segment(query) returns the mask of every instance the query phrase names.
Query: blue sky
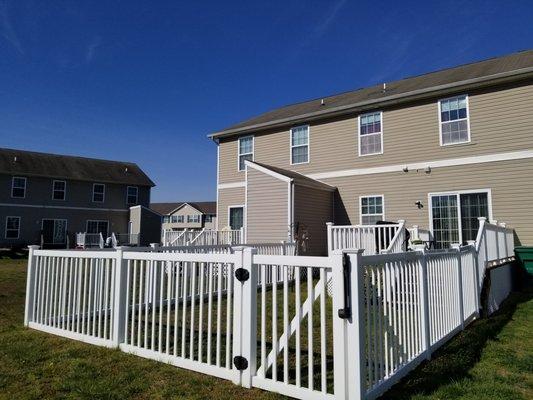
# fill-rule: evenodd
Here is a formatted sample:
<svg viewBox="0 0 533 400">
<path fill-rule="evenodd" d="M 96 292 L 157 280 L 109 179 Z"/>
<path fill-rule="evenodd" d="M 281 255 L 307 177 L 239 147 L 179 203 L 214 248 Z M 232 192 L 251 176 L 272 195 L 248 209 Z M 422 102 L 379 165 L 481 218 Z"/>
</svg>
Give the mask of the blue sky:
<svg viewBox="0 0 533 400">
<path fill-rule="evenodd" d="M 80 1 L 0 0 L 0 146 L 137 162 L 157 184 L 152 196 L 153 201 L 205 200 L 216 199 L 216 146 L 206 138 L 206 134 L 275 107 L 505 54 L 533 47 L 533 1 L 448 1 L 444 2 L 316 1 Z"/>
</svg>

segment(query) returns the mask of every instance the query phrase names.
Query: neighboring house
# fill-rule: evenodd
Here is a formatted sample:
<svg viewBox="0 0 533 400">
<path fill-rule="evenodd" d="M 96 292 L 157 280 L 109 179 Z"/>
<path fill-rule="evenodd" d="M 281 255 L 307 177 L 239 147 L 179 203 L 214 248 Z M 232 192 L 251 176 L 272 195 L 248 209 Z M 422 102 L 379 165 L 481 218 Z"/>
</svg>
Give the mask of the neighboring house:
<svg viewBox="0 0 533 400">
<path fill-rule="evenodd" d="M 113 233 L 122 234 L 131 233 L 130 208 L 136 206 L 147 208 L 150 202 L 150 191 L 154 184 L 142 170 L 134 163 L 41 153 L 9 149 L 0 149 L 0 247 L 24 246 L 30 244 L 42 244 L 47 247 L 65 247 L 68 242 L 72 248 L 75 243 L 75 232 L 102 233 L 104 239 Z"/>
<path fill-rule="evenodd" d="M 533 245 L 533 51 L 524 51 L 506 56 L 452 68 L 276 109 L 210 135 L 218 145 L 218 228 L 245 226 L 247 243 L 289 239 L 299 230 L 305 230 L 310 242 L 309 253 L 320 254 L 326 253 L 326 221 L 330 220 L 337 224 L 372 224 L 380 220 L 394 221 L 404 218 L 409 226 L 415 224 L 432 230 L 438 247 L 475 239 L 479 216 L 504 221 L 515 229 L 517 243 Z"/>
<path fill-rule="evenodd" d="M 216 202 L 182 202 L 178 203 L 152 203 L 149 208 L 162 215 L 162 230 L 175 230 L 192 229 L 197 230 L 204 229 L 216 229 Z"/>
</svg>

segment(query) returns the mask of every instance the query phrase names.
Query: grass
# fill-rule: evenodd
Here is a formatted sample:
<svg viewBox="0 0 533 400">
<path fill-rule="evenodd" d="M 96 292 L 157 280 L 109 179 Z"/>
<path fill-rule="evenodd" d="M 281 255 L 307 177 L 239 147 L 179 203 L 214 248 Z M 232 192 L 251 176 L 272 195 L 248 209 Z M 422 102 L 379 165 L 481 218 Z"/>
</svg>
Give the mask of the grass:
<svg viewBox="0 0 533 400">
<path fill-rule="evenodd" d="M 164 399 L 168 398 L 181 399 L 278 399 L 279 395 L 254 389 L 240 388 L 229 382 L 120 352 L 101 348 L 27 329 L 22 326 L 25 288 L 25 260 L 6 260 L 0 262 L 0 399 L 62 398 L 67 399 Z M 436 353 L 431 361 L 423 364 L 386 394 L 385 398 L 416 399 L 533 399 L 533 288 L 530 283 L 523 291 L 513 294 L 499 313 L 491 318 L 477 321 Z"/>
</svg>

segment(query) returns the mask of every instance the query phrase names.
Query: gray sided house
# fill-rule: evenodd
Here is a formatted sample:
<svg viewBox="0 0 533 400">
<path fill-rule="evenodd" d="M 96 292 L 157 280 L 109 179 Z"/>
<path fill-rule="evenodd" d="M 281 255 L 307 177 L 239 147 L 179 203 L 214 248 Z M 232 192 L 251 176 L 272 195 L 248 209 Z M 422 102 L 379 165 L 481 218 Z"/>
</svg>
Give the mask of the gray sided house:
<svg viewBox="0 0 533 400">
<path fill-rule="evenodd" d="M 153 203 L 149 206 L 154 212 L 159 213 L 162 217 L 162 230 L 176 230 L 191 229 L 195 230 L 206 229 L 216 229 L 216 202 L 177 202 L 175 203 Z"/>
<path fill-rule="evenodd" d="M 0 247 L 24 246 L 31 244 L 62 248 L 75 245 L 75 232 L 101 233 L 105 238 L 113 233 L 120 234 L 133 233 L 130 216 L 130 207 L 139 206 L 147 209 L 150 202 L 150 192 L 154 184 L 142 170 L 134 163 L 86 158 L 9 149 L 0 149 Z"/>
<path fill-rule="evenodd" d="M 381 82 L 374 86 L 275 109 L 210 135 L 218 146 L 218 228 L 244 226 L 247 243 L 292 239 L 296 236 L 306 236 L 309 254 L 326 254 L 326 221 L 330 220 L 337 225 L 370 225 L 380 221 L 406 220 L 407 226 L 417 225 L 432 232 L 438 248 L 475 239 L 479 217 L 506 222 L 516 230 L 515 243 L 533 246 L 533 50 L 522 52 L 391 82 Z"/>
</svg>

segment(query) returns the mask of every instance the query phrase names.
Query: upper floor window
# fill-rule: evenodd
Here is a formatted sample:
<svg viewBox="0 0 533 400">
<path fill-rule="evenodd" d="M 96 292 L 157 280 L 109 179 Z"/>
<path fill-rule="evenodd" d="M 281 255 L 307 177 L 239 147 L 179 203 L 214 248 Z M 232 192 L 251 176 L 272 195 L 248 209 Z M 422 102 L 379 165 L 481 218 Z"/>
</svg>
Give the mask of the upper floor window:
<svg viewBox="0 0 533 400">
<path fill-rule="evenodd" d="M 163 216 L 163 223 L 169 223 L 170 221 L 170 216 Z"/>
<path fill-rule="evenodd" d="M 359 156 L 378 154 L 382 154 L 383 152 L 382 116 L 382 112 L 375 112 L 362 115 L 359 118 Z"/>
<path fill-rule="evenodd" d="M 93 183 L 93 190 L 92 201 L 95 202 L 104 202 L 105 196 L 105 185 L 103 184 L 99 184 L 95 183 L 94 185 Z"/>
<path fill-rule="evenodd" d="M 184 215 L 179 215 L 177 216 L 177 220 L 176 222 L 180 223 L 184 223 Z"/>
<path fill-rule="evenodd" d="M 445 145 L 469 142 L 470 140 L 468 104 L 468 97 L 465 95 L 461 96 L 450 98 L 439 101 L 440 138 L 441 145 Z"/>
<path fill-rule="evenodd" d="M 208 214 L 206 215 L 205 216 L 205 222 L 209 223 L 213 222 L 214 215 L 212 214 Z"/>
<path fill-rule="evenodd" d="M 299 126 L 291 129 L 291 164 L 309 163 L 309 126 Z"/>
<path fill-rule="evenodd" d="M 20 217 L 8 216 L 6 219 L 5 238 L 8 239 L 17 239 L 19 238 L 20 228 Z"/>
<path fill-rule="evenodd" d="M 177 223 L 178 221 L 178 216 L 174 215 L 172 216 L 171 217 L 171 222 L 173 223 Z"/>
<path fill-rule="evenodd" d="M 11 196 L 14 198 L 25 198 L 26 192 L 26 183 L 27 179 L 24 177 L 13 177 L 12 180 L 12 191 Z"/>
<path fill-rule="evenodd" d="M 248 160 L 253 161 L 254 157 L 254 136 L 247 136 L 239 138 L 238 143 L 238 167 L 239 171 L 245 171 L 245 161 Z"/>
<path fill-rule="evenodd" d="M 138 203 L 138 187 L 127 186 L 127 204 L 129 205 Z"/>
<path fill-rule="evenodd" d="M 53 191 L 52 196 L 53 200 L 65 200 L 66 196 L 66 181 L 62 181 L 54 180 L 53 183 Z"/>
<path fill-rule="evenodd" d="M 360 216 L 362 225 L 372 225 L 379 221 L 384 220 L 384 210 L 383 203 L 384 203 L 382 195 L 378 195 L 374 196 L 364 196 L 360 198 Z"/>
<path fill-rule="evenodd" d="M 200 215 L 196 214 L 197 215 L 188 215 L 187 218 L 187 222 L 190 223 L 199 223 L 200 221 Z"/>
</svg>

